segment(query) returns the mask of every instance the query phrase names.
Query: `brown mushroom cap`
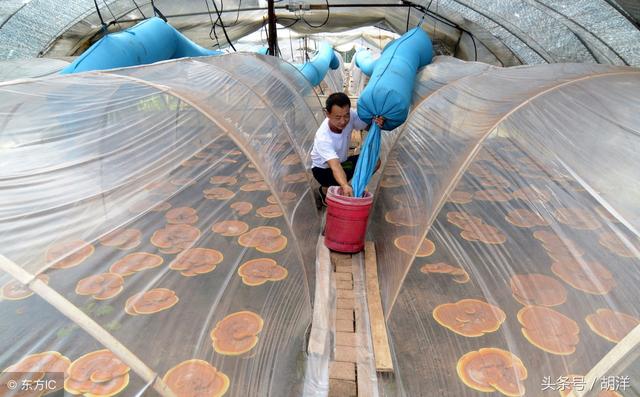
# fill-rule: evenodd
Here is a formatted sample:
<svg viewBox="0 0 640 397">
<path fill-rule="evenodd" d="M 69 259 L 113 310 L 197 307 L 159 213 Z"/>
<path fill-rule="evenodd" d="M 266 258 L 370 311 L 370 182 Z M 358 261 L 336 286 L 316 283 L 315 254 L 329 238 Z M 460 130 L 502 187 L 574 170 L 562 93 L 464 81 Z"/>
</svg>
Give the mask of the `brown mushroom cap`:
<svg viewBox="0 0 640 397">
<path fill-rule="evenodd" d="M 172 209 L 165 213 L 165 218 L 168 224 L 195 224 L 198 219 L 197 211 L 193 208 L 189 207 L 178 207 Z"/>
<path fill-rule="evenodd" d="M 409 235 L 402 235 L 394 240 L 394 244 L 398 249 L 412 256 L 417 246 L 416 257 L 427 257 L 431 255 L 435 252 L 435 244 L 430 240 L 426 238 L 424 239 L 420 239 L 417 237 Z"/>
<path fill-rule="evenodd" d="M 158 180 L 159 181 L 155 181 L 148 184 L 143 188 L 146 190 L 153 191 L 157 193 L 172 193 L 176 191 L 176 187 L 173 185 L 168 181 Z"/>
<path fill-rule="evenodd" d="M 485 187 L 506 188 L 510 187 L 511 183 L 505 178 L 499 175 L 488 175 L 480 179 L 480 184 Z"/>
<path fill-rule="evenodd" d="M 472 241 L 478 241 L 487 244 L 501 244 L 506 242 L 506 235 L 499 229 L 495 227 L 485 224 L 468 224 L 465 228 L 460 234 L 465 240 Z"/>
<path fill-rule="evenodd" d="M 286 192 L 282 192 L 278 193 L 278 197 L 279 197 L 281 202 L 283 203 L 287 203 L 295 201 L 297 195 L 295 192 L 285 191 Z M 271 204 L 277 204 L 277 201 L 275 196 L 274 195 L 270 195 L 267 199 L 267 201 Z"/>
<path fill-rule="evenodd" d="M 263 177 L 262 176 L 259 172 L 255 171 L 251 171 L 249 172 L 245 172 L 243 175 L 245 178 L 251 182 L 258 182 L 263 181 Z"/>
<path fill-rule="evenodd" d="M 242 235 L 238 239 L 238 243 L 243 246 L 248 247 L 254 247 L 259 251 L 265 253 L 274 253 L 283 250 L 287 244 L 287 238 L 281 235 L 280 229 L 268 226 L 259 226 Z"/>
<path fill-rule="evenodd" d="M 229 199 L 235 195 L 235 193 L 229 189 L 218 187 L 206 189 L 203 191 L 203 195 L 206 199 L 215 200 L 225 200 Z"/>
<path fill-rule="evenodd" d="M 448 196 L 447 201 L 452 202 L 458 204 L 466 204 L 471 202 L 473 197 L 472 193 L 464 191 L 462 191 L 456 190 L 458 191 L 454 191 Z"/>
<path fill-rule="evenodd" d="M 439 324 L 461 335 L 469 337 L 478 337 L 488 333 L 497 331 L 501 324 L 505 321 L 506 317 L 505 313 L 499 308 L 482 301 L 473 299 L 464 299 L 454 303 L 441 304 L 433 310 L 433 317 Z"/>
<path fill-rule="evenodd" d="M 259 216 L 267 218 L 272 218 L 279 217 L 283 215 L 283 212 L 279 205 L 273 204 L 268 206 L 257 208 L 256 212 Z"/>
<path fill-rule="evenodd" d="M 404 207 L 388 211 L 385 215 L 385 220 L 390 223 L 412 227 L 419 224 L 418 217 L 416 216 L 417 208 L 408 208 Z"/>
<path fill-rule="evenodd" d="M 606 232 L 600 234 L 598 240 L 599 244 L 606 248 L 611 252 L 621 257 L 634 258 L 638 258 L 637 252 L 640 252 L 640 239 L 628 238 L 624 241 L 622 236 L 620 236 L 614 232 Z"/>
<path fill-rule="evenodd" d="M 268 191 L 269 189 L 268 185 L 263 181 L 257 181 L 259 182 L 254 182 L 247 184 L 244 185 L 240 187 L 240 190 L 247 192 L 258 191 Z"/>
<path fill-rule="evenodd" d="M 242 279 L 244 284 L 251 286 L 258 286 L 270 281 L 277 281 L 282 280 L 287 277 L 288 273 L 287 269 L 277 264 L 275 260 L 268 258 L 259 258 L 257 259 L 249 260 L 239 267 L 238 272 Z"/>
<path fill-rule="evenodd" d="M 75 290 L 76 294 L 81 295 L 92 295 L 95 300 L 104 300 L 109 299 L 119 294 L 123 290 L 124 280 L 120 274 L 112 273 L 101 273 L 103 274 L 92 275 L 78 281 Z"/>
<path fill-rule="evenodd" d="M 95 250 L 94 246 L 82 240 L 72 240 L 63 242 L 55 243 L 49 246 L 45 255 L 46 262 L 56 262 L 50 267 L 57 269 L 65 269 L 74 267 L 80 264 L 90 256 L 92 255 Z"/>
<path fill-rule="evenodd" d="M 155 231 L 150 240 L 153 245 L 159 248 L 164 252 L 168 254 L 180 252 L 194 243 L 200 236 L 200 230 L 192 226 L 184 224 L 169 224 L 163 228 Z"/>
<path fill-rule="evenodd" d="M 524 396 L 525 390 L 522 381 L 527 378 L 527 371 L 521 360 L 513 354 L 507 351 L 496 348 L 481 348 L 480 350 L 469 352 L 459 359 L 456 367 L 458 375 L 463 382 L 469 387 L 482 392 L 492 392 L 497 391 L 507 396 L 514 397 Z"/>
<path fill-rule="evenodd" d="M 240 202 L 236 202 L 230 205 L 230 206 L 239 216 L 245 215 L 251 211 L 253 207 L 252 203 L 241 201 Z"/>
<path fill-rule="evenodd" d="M 558 355 L 566 355 L 573 354 L 579 341 L 579 334 L 580 330 L 578 325 L 575 321 L 560 313 L 550 308 L 539 306 L 526 306 L 519 311 L 517 317 L 522 326 L 522 333 L 531 344 L 547 352 Z"/>
<path fill-rule="evenodd" d="M 508 222 L 516 226 L 524 228 L 529 228 L 537 226 L 546 226 L 550 224 L 539 214 L 527 209 L 516 209 L 508 212 L 505 218 Z"/>
<path fill-rule="evenodd" d="M 33 291 L 26 285 L 23 284 L 16 280 L 12 280 L 3 285 L 3 286 L 0 290 L 0 297 L 7 300 L 18 300 L 25 299 L 33 295 Z M 49 280 L 49 276 L 45 274 L 41 274 L 36 277 L 48 285 Z M 24 372 L 29 372 L 27 371 L 21 371 Z"/>
<path fill-rule="evenodd" d="M 72 362 L 65 356 L 56 351 L 46 351 L 25 356 L 18 362 L 1 371 L 5 373 L 10 372 L 18 372 L 33 373 L 36 378 L 40 379 L 44 376 L 46 372 L 66 372 Z M 38 373 L 43 376 L 38 376 L 34 373 Z"/>
<path fill-rule="evenodd" d="M 559 305 L 567 301 L 567 292 L 563 285 L 556 279 L 542 274 L 522 274 L 514 275 L 510 280 L 510 285 L 513 296 L 518 302 L 524 305 L 537 305 L 550 307 Z"/>
<path fill-rule="evenodd" d="M 109 268 L 109 272 L 119 274 L 123 277 L 128 276 L 140 271 L 157 267 L 161 265 L 164 261 L 162 257 L 158 255 L 142 252 L 136 252 L 127 255 L 117 261 Z"/>
<path fill-rule="evenodd" d="M 425 274 L 432 273 L 449 274 L 453 276 L 453 280 L 457 283 L 467 283 L 470 279 L 468 273 L 464 269 L 457 267 L 453 266 L 443 262 L 432 264 L 426 264 L 421 267 L 420 271 Z"/>
<path fill-rule="evenodd" d="M 173 270 L 179 270 L 183 276 L 189 277 L 207 273 L 212 271 L 216 268 L 217 264 L 221 263 L 224 258 L 221 252 L 213 249 L 197 248 L 192 248 L 186 250 L 179 254 L 175 260 L 168 266 Z"/>
<path fill-rule="evenodd" d="M 129 381 L 129 370 L 131 369 L 112 353 L 105 349 L 92 352 L 84 355 L 74 361 L 67 370 L 68 377 L 65 381 L 64 388 L 69 392 L 73 394 L 84 394 L 90 396 L 112 396 L 122 391 L 127 385 Z"/>
<path fill-rule="evenodd" d="M 290 184 L 292 183 L 296 183 L 303 182 L 307 181 L 307 174 L 304 172 L 298 172 L 300 173 L 295 173 L 286 175 L 283 177 L 283 181 Z"/>
<path fill-rule="evenodd" d="M 581 208 L 559 208 L 554 213 L 554 215 L 559 222 L 567 225 L 575 229 L 582 230 L 594 230 L 601 227 L 600 221 L 589 212 Z"/>
<path fill-rule="evenodd" d="M 606 222 L 609 223 L 620 223 L 620 222 L 616 216 L 615 216 L 604 207 L 600 205 L 594 207 L 595 212 Z"/>
<path fill-rule="evenodd" d="M 401 177 L 399 176 L 389 175 L 385 175 L 381 180 L 379 183 L 380 187 L 385 188 L 393 188 L 402 186 L 406 185 L 406 181 Z"/>
<path fill-rule="evenodd" d="M 543 247 L 554 260 L 559 261 L 581 257 L 585 253 L 584 249 L 577 245 L 574 241 L 567 238 L 562 238 L 558 235 L 552 232 L 541 230 L 533 233 L 534 237 L 543 243 Z"/>
<path fill-rule="evenodd" d="M 241 311 L 229 315 L 217 323 L 216 327 L 211 331 L 210 336 L 212 340 L 215 351 L 224 355 L 239 355 L 247 352 L 253 348 L 258 342 L 258 338 L 257 334 L 262 330 L 264 324 L 263 320 L 258 314 L 248 311 Z"/>
<path fill-rule="evenodd" d="M 474 216 L 464 212 L 452 211 L 447 213 L 447 220 L 451 223 L 459 227 L 464 229 L 472 225 L 480 225 L 484 223 L 481 218 Z"/>
<path fill-rule="evenodd" d="M 211 230 L 215 233 L 220 234 L 224 236 L 238 236 L 244 233 L 249 229 L 249 225 L 245 222 L 234 220 L 227 220 L 216 223 L 212 226 Z"/>
<path fill-rule="evenodd" d="M 608 309 L 597 309 L 596 313 L 590 314 L 585 318 L 586 321 L 592 331 L 610 342 L 617 343 L 619 342 L 640 323 L 640 320 L 632 316 Z"/>
<path fill-rule="evenodd" d="M 153 314 L 173 307 L 179 300 L 179 299 L 173 290 L 162 288 L 156 288 L 148 291 L 138 293 L 128 298 L 125 304 L 125 312 L 131 315 L 146 314 Z"/>
<path fill-rule="evenodd" d="M 505 191 L 497 189 L 489 189 L 485 190 L 476 191 L 473 195 L 473 199 L 481 201 L 502 202 L 506 202 L 512 199 L 511 194 Z"/>
<path fill-rule="evenodd" d="M 209 181 L 209 183 L 217 185 L 235 185 L 237 182 L 237 178 L 234 176 L 224 176 L 219 175 L 215 176 L 212 176 Z"/>
<path fill-rule="evenodd" d="M 141 238 L 142 234 L 139 229 L 130 228 L 126 229 L 116 230 L 100 238 L 100 243 L 104 246 L 116 247 L 120 249 L 129 249 L 137 247 L 141 242 Z"/>
<path fill-rule="evenodd" d="M 548 190 L 529 187 L 525 187 L 517 190 L 512 193 L 512 198 L 519 199 L 525 201 L 537 202 L 546 203 L 550 201 L 551 195 Z"/>
<path fill-rule="evenodd" d="M 493 175 L 493 174 L 490 169 L 483 165 L 478 163 L 473 163 L 468 167 L 466 172 L 477 177 L 489 177 Z"/>
<path fill-rule="evenodd" d="M 552 272 L 565 282 L 576 289 L 595 295 L 603 295 L 608 293 L 612 288 L 616 286 L 616 282 L 611 273 L 603 266 L 599 262 L 593 261 L 581 260 L 579 261 L 570 259 L 552 263 L 551 268 Z"/>
<path fill-rule="evenodd" d="M 163 378 L 164 383 L 172 390 L 177 397 L 199 397 L 203 396 L 210 397 L 219 397 L 224 395 L 228 390 L 230 383 L 229 377 L 207 362 L 202 360 L 192 359 L 183 362 L 175 366 L 168 371 Z"/>
<path fill-rule="evenodd" d="M 281 164 L 287 166 L 299 164 L 301 163 L 301 161 L 300 157 L 296 154 L 289 154 L 282 160 Z"/>
</svg>

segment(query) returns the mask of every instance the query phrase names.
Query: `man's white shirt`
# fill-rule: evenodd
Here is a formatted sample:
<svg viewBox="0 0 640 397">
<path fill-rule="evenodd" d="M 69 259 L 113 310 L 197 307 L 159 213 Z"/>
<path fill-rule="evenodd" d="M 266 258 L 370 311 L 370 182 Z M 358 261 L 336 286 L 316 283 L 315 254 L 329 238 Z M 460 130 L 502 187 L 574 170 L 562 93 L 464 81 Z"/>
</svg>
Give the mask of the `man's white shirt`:
<svg viewBox="0 0 640 397">
<path fill-rule="evenodd" d="M 349 144 L 352 132 L 355 129 L 361 130 L 367 127 L 367 124 L 359 118 L 356 111 L 350 108 L 350 120 L 341 133 L 333 133 L 329 127 L 328 118 L 325 119 L 317 130 L 314 140 L 313 148 L 311 152 L 312 167 L 329 168 L 327 161 L 338 158 L 341 163 L 348 159 Z"/>
</svg>

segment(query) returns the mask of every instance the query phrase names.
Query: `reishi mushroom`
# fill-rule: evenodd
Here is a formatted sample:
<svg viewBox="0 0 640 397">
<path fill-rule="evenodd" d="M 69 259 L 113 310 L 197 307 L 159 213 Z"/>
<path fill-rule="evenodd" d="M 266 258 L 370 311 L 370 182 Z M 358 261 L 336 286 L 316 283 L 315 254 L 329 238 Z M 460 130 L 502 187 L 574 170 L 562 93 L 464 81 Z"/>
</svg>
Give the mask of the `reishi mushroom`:
<svg viewBox="0 0 640 397">
<path fill-rule="evenodd" d="M 257 314 L 250 311 L 240 311 L 227 316 L 217 323 L 215 328 L 211 331 L 210 335 L 215 352 L 225 355 L 240 355 L 249 351 L 256 345 L 259 339 L 257 335 L 262 330 L 264 322 L 262 318 Z"/>
<path fill-rule="evenodd" d="M 244 284 L 251 286 L 258 286 L 270 281 L 277 281 L 282 280 L 287 277 L 288 273 L 287 269 L 277 264 L 275 260 L 268 258 L 257 258 L 246 262 L 238 268 L 238 273 L 241 277 Z"/>
<path fill-rule="evenodd" d="M 177 397 L 219 397 L 224 395 L 228 390 L 230 383 L 229 377 L 207 362 L 202 360 L 192 359 L 180 363 L 167 371 L 162 381 L 172 390 Z"/>
</svg>

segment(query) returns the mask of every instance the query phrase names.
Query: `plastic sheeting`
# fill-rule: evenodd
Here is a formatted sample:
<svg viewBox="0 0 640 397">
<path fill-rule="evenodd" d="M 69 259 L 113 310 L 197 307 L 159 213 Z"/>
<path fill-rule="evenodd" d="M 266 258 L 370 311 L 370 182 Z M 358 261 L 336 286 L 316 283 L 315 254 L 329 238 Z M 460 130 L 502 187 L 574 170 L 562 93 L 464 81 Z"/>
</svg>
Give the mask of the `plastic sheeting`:
<svg viewBox="0 0 640 397">
<path fill-rule="evenodd" d="M 125 387 L 120 395 L 147 395 L 146 387 L 162 390 L 162 383 L 174 387 L 196 370 L 203 383 L 227 390 L 227 395 L 300 395 L 304 385 L 306 337 L 311 320 L 315 281 L 315 247 L 320 225 L 301 153 L 308 153 L 321 107 L 311 88 L 293 67 L 274 58 L 246 54 L 167 62 L 151 66 L 63 76 L 0 86 L 0 153 L 0 183 L 4 203 L 0 212 L 2 255 L 9 260 L 0 260 L 1 317 L 0 362 L 3 369 L 18 363 L 30 369 L 26 356 L 50 351 L 45 358 L 56 362 L 51 368 L 71 368 L 67 389 L 100 395 Z M 82 370 L 108 360 L 104 373 L 94 376 Z M 123 361 L 113 361 L 109 352 L 89 353 L 108 348 Z"/>
<path fill-rule="evenodd" d="M 637 267 L 640 263 L 640 193 L 637 182 L 640 170 L 638 116 L 640 73 L 637 69 L 581 65 L 561 65 L 479 70 L 469 64 L 469 76 L 457 79 L 435 91 L 414 109 L 393 147 L 379 185 L 369 231 L 376 241 L 382 297 L 394 354 L 395 377 L 380 377 L 384 395 L 429 396 L 469 396 L 492 392 L 496 395 L 558 395 L 559 383 L 568 376 L 584 377 L 607 353 L 615 364 L 624 356 L 610 350 L 640 323 Z M 608 376 L 632 381 L 619 391 L 623 395 L 638 395 L 639 366 L 627 363 L 599 376 L 593 390 L 597 393 Z"/>
</svg>

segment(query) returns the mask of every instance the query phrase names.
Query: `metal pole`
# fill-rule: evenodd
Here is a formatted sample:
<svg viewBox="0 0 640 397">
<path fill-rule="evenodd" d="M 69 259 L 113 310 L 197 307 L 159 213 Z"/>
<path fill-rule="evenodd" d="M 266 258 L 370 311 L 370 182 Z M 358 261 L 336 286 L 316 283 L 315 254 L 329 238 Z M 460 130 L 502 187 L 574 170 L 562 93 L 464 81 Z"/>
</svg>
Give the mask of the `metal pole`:
<svg viewBox="0 0 640 397">
<path fill-rule="evenodd" d="M 277 35 L 276 18 L 274 6 L 274 0 L 268 0 L 268 46 L 269 44 L 268 53 L 269 55 L 276 56 L 277 54 Z"/>
</svg>

